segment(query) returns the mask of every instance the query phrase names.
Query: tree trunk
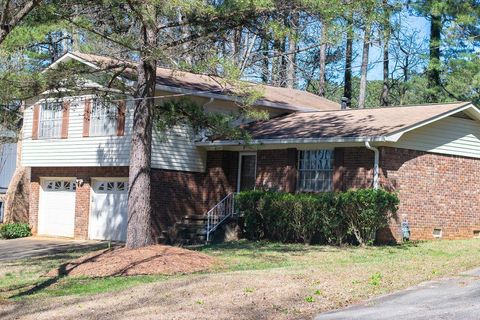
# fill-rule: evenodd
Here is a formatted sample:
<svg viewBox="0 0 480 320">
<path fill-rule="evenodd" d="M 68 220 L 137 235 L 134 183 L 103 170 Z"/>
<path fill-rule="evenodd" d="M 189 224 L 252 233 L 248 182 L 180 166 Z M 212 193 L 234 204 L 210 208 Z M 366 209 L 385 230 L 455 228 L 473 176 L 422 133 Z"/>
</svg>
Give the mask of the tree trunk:
<svg viewBox="0 0 480 320">
<path fill-rule="evenodd" d="M 152 232 L 151 182 L 150 176 L 151 172 L 152 124 L 156 78 L 156 58 L 151 56 L 149 50 L 157 46 L 157 31 L 155 25 L 156 17 L 154 5 L 145 4 L 144 14 L 149 16 L 143 18 L 141 30 L 144 45 L 137 68 L 138 80 L 135 96 L 136 100 L 133 118 L 133 123 L 130 158 L 129 177 L 128 212 L 128 221 L 126 246 L 130 249 L 155 244 Z"/>
<path fill-rule="evenodd" d="M 319 57 L 319 83 L 318 92 L 319 96 L 324 97 L 325 97 L 326 89 L 326 62 L 327 48 L 327 44 L 328 28 L 325 22 L 323 22 L 322 27 L 321 39 Z"/>
<path fill-rule="evenodd" d="M 267 84 L 269 83 L 270 75 L 270 68 L 268 52 L 269 52 L 269 45 L 268 40 L 264 38 L 262 41 L 261 47 L 262 53 L 262 73 L 261 75 L 262 83 Z"/>
<path fill-rule="evenodd" d="M 241 49 L 242 34 L 240 29 L 234 29 L 232 33 L 231 46 L 232 44 L 232 56 L 235 66 L 240 68 L 241 53 L 242 47 Z"/>
<path fill-rule="evenodd" d="M 353 49 L 353 35 L 354 37 L 353 28 L 353 15 L 350 15 L 347 20 L 347 33 L 346 44 L 345 61 L 344 84 L 344 92 L 343 96 L 347 99 L 347 106 L 351 106 L 352 94 L 352 71 Z"/>
<path fill-rule="evenodd" d="M 177 21 L 180 25 L 181 23 L 180 29 L 181 39 L 186 39 L 191 36 L 189 28 L 190 27 L 184 23 L 186 23 L 186 19 L 180 10 L 179 10 L 177 14 Z M 183 43 L 181 49 L 182 49 L 182 53 L 183 59 L 189 66 L 193 64 L 192 54 L 189 50 L 188 43 Z"/>
<path fill-rule="evenodd" d="M 430 38 L 429 45 L 429 61 L 428 70 L 427 74 L 428 82 L 429 93 L 427 98 L 429 102 L 437 102 L 439 97 L 440 85 L 440 59 L 441 53 L 440 49 L 441 41 L 442 23 L 442 19 L 440 15 L 433 15 L 432 13 L 431 18 Z"/>
<path fill-rule="evenodd" d="M 384 15 L 383 46 L 383 84 L 382 91 L 380 99 L 380 106 L 389 106 L 389 50 L 390 28 L 390 13 L 387 7 L 388 5 L 388 0 L 383 0 L 384 11 Z"/>
<path fill-rule="evenodd" d="M 358 108 L 365 108 L 366 95 L 367 87 L 367 76 L 369 57 L 370 37 L 371 27 L 370 23 L 367 22 L 365 29 L 363 48 L 361 68 L 360 85 L 359 89 Z"/>
<path fill-rule="evenodd" d="M 2 3 L 2 7 L 0 7 L 0 44 L 4 41 L 10 32 L 24 19 L 28 16 L 33 9 L 41 4 L 42 0 L 30 0 L 23 3 L 12 4 L 11 2 Z"/>
<path fill-rule="evenodd" d="M 289 22 L 290 30 L 290 34 L 288 40 L 288 51 L 286 71 L 286 86 L 289 88 L 294 88 L 296 81 L 296 55 L 297 47 L 298 25 L 299 19 L 298 12 L 293 12 Z"/>
</svg>

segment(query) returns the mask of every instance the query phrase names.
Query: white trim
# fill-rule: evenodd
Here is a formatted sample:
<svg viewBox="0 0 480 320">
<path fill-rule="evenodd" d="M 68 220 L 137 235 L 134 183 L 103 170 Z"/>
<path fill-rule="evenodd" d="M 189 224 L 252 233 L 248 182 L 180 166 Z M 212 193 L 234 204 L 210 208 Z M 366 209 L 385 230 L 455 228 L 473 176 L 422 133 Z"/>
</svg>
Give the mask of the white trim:
<svg viewBox="0 0 480 320">
<path fill-rule="evenodd" d="M 196 90 L 184 89 L 186 88 L 168 86 L 166 85 L 156 84 L 156 89 L 167 92 L 174 93 L 189 94 L 195 96 L 218 99 L 226 101 L 241 103 L 243 101 L 238 97 L 233 95 L 229 95 L 207 91 L 203 92 Z M 312 107 L 306 107 L 294 106 L 282 104 L 277 104 L 266 101 L 262 101 L 262 98 L 260 98 L 253 104 L 256 106 L 294 111 L 312 111 L 310 112 L 323 111 Z M 337 109 L 333 109 L 333 111 L 337 111 Z"/>
<path fill-rule="evenodd" d="M 239 97 L 232 95 L 217 93 L 208 92 L 208 89 L 203 93 L 198 90 L 193 90 L 187 89 L 180 87 L 174 87 L 160 84 L 156 84 L 156 89 L 172 93 L 177 93 L 190 94 L 196 96 L 211 98 L 215 98 L 226 101 L 239 102 L 243 101 Z M 295 106 L 284 104 L 278 104 L 266 101 L 262 101 L 261 97 L 259 100 L 255 102 L 255 106 L 260 106 L 293 111 L 322 111 L 313 107 L 303 106 Z M 70 58 L 85 64 L 97 70 L 101 69 L 96 65 L 81 58 L 77 56 L 73 53 L 68 52 L 49 66 L 41 72 L 47 72 L 45 71 L 51 68 L 54 68 L 60 63 Z M 259 84 L 252 83 L 252 85 L 261 87 L 261 85 Z M 129 84 L 133 86 L 133 83 Z"/>
<path fill-rule="evenodd" d="M 254 191 L 255 189 L 256 182 L 257 168 L 257 152 L 239 152 L 238 164 L 237 181 L 237 192 L 240 192 L 240 188 L 241 170 L 242 160 L 242 156 L 254 155 L 255 157 L 255 167 L 254 165 L 255 172 L 254 174 L 255 178 Z"/>
<path fill-rule="evenodd" d="M 320 143 L 332 143 L 355 142 L 363 142 L 367 141 L 386 142 L 388 141 L 385 136 L 371 137 L 365 137 L 344 137 L 322 138 L 293 138 L 271 139 L 256 139 L 246 142 L 243 140 L 223 140 L 204 142 L 198 142 L 195 144 L 199 147 L 228 146 L 239 146 L 243 145 L 246 146 L 255 145 L 278 144 L 287 144 Z"/>
<path fill-rule="evenodd" d="M 468 102 L 466 104 L 454 109 L 426 120 L 413 125 L 395 132 L 391 133 L 386 136 L 387 141 L 396 142 L 400 139 L 402 135 L 408 132 L 419 128 L 447 117 L 465 110 L 471 109 L 470 110 L 473 114 L 473 116 L 480 120 L 480 110 L 473 105 L 472 103 Z"/>
<path fill-rule="evenodd" d="M 198 147 L 234 146 L 272 145 L 273 144 L 279 145 L 288 144 L 303 144 L 326 143 L 347 143 L 358 142 L 362 143 L 369 142 L 397 142 L 404 133 L 411 131 L 447 117 L 462 111 L 468 110 L 480 120 L 480 110 L 470 103 L 466 103 L 466 104 L 455 109 L 411 126 L 386 135 L 376 136 L 343 137 L 317 138 L 289 138 L 267 139 L 254 139 L 248 142 L 241 140 L 224 140 L 200 142 L 195 142 Z"/>
</svg>

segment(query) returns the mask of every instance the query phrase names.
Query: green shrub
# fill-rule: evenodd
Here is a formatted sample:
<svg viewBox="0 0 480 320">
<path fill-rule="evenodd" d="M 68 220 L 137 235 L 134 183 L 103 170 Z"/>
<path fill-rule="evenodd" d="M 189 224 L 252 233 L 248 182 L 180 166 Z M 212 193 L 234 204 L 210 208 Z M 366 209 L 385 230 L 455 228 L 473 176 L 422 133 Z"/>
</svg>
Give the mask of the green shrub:
<svg viewBox="0 0 480 320">
<path fill-rule="evenodd" d="M 10 224 L 6 224 L 0 225 L 0 238 L 5 239 L 10 239 L 26 237 L 31 236 L 31 230 L 28 224 L 24 223 L 8 223 Z"/>
<path fill-rule="evenodd" d="M 360 189 L 345 192 L 340 195 L 340 205 L 342 214 L 346 217 L 351 231 L 357 240 L 362 245 L 371 244 L 374 242 L 377 230 L 387 226 L 389 218 L 396 215 L 399 201 L 397 195 L 381 189 L 376 190 L 372 189 Z"/>
<path fill-rule="evenodd" d="M 328 192 L 319 194 L 295 194 L 267 191 L 250 191 L 237 194 L 236 199 L 237 206 L 244 219 L 243 229 L 246 237 L 252 240 L 258 240 L 262 239 L 285 242 L 322 243 L 337 244 L 344 243 L 347 236 L 353 234 L 360 244 L 371 244 L 374 238 L 376 231 L 387 224 L 390 214 L 395 213 L 398 202 L 396 195 L 382 190 L 366 189 L 341 193 Z"/>
</svg>

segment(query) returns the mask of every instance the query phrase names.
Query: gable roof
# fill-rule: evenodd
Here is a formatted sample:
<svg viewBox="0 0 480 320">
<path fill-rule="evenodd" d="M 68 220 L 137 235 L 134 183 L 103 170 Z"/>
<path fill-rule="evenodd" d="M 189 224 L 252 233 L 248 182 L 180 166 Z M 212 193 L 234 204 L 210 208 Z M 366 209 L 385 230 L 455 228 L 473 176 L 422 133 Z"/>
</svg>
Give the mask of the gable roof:
<svg viewBox="0 0 480 320">
<path fill-rule="evenodd" d="M 299 112 L 263 121 L 257 121 L 244 127 L 250 134 L 254 142 L 286 143 L 303 142 L 368 141 L 397 141 L 405 133 L 443 118 L 463 111 L 475 118 L 480 119 L 480 111 L 469 102 L 456 102 L 454 103 L 407 106 L 391 107 L 364 109 L 354 109 L 333 111 L 311 112 Z M 213 144 L 231 145 L 240 143 L 237 141 L 214 141 Z"/>
<path fill-rule="evenodd" d="M 210 96 L 215 96 L 220 99 L 238 101 L 239 97 L 235 97 L 235 89 L 223 79 L 219 77 L 163 68 L 158 67 L 157 70 L 157 85 L 159 90 L 170 92 L 180 92 L 189 93 L 196 95 L 208 94 Z M 254 105 L 267 107 L 284 109 L 294 111 L 336 110 L 340 110 L 340 104 L 308 92 L 300 90 L 263 85 L 242 81 L 242 85 L 250 89 L 257 90 L 261 92 L 263 96 L 256 101 Z M 114 58 L 76 52 L 71 52 L 66 54 L 49 67 L 53 67 L 57 64 L 67 59 L 74 59 L 96 68 L 109 69 L 127 65 L 126 73 L 135 73 L 135 66 L 133 62 L 125 61 Z"/>
</svg>

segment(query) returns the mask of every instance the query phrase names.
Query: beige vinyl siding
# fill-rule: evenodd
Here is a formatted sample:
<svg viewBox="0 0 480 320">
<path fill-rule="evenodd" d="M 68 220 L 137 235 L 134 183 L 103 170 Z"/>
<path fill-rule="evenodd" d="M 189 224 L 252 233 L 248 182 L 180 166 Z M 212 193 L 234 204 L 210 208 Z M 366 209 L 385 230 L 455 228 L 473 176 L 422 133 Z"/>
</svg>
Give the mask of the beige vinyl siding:
<svg viewBox="0 0 480 320">
<path fill-rule="evenodd" d="M 155 132 L 153 136 L 152 153 L 152 167 L 157 168 L 182 171 L 204 172 L 206 165 L 206 152 L 196 147 L 194 143 L 194 138 L 190 132 L 185 128 L 176 127 L 168 131 L 166 138 L 162 133 Z"/>
<path fill-rule="evenodd" d="M 133 118 L 133 107 L 131 103 L 127 104 L 125 135 L 120 137 L 114 136 L 83 137 L 84 103 L 86 96 L 73 98 L 70 107 L 68 139 L 44 139 L 32 140 L 33 107 L 26 108 L 24 115 L 23 138 L 24 136 L 22 162 L 24 166 L 37 167 L 65 167 L 98 166 L 129 166 L 129 160 L 132 122 Z M 166 139 L 161 139 L 158 135 L 154 135 L 154 141 L 152 149 L 152 168 L 187 171 L 201 172 L 205 170 L 205 163 L 206 155 L 204 151 L 198 150 L 187 131 L 178 129 L 170 130 Z"/>
<path fill-rule="evenodd" d="M 402 136 L 393 146 L 401 148 L 445 154 L 462 156 L 480 158 L 480 123 L 477 121 L 453 117 L 448 117 L 407 133 Z"/>
<path fill-rule="evenodd" d="M 43 166 L 49 167 L 66 166 L 124 166 L 128 165 L 129 154 L 130 150 L 130 138 L 132 122 L 132 116 L 131 112 L 127 112 L 126 119 L 125 136 L 105 136 L 83 137 L 84 103 L 86 96 L 73 99 L 70 105 L 68 139 L 62 139 L 58 138 L 52 139 L 44 139 L 32 140 L 32 131 L 33 107 L 27 107 L 24 113 L 23 142 L 22 162 L 24 166 L 30 166 L 34 167 Z"/>
</svg>

